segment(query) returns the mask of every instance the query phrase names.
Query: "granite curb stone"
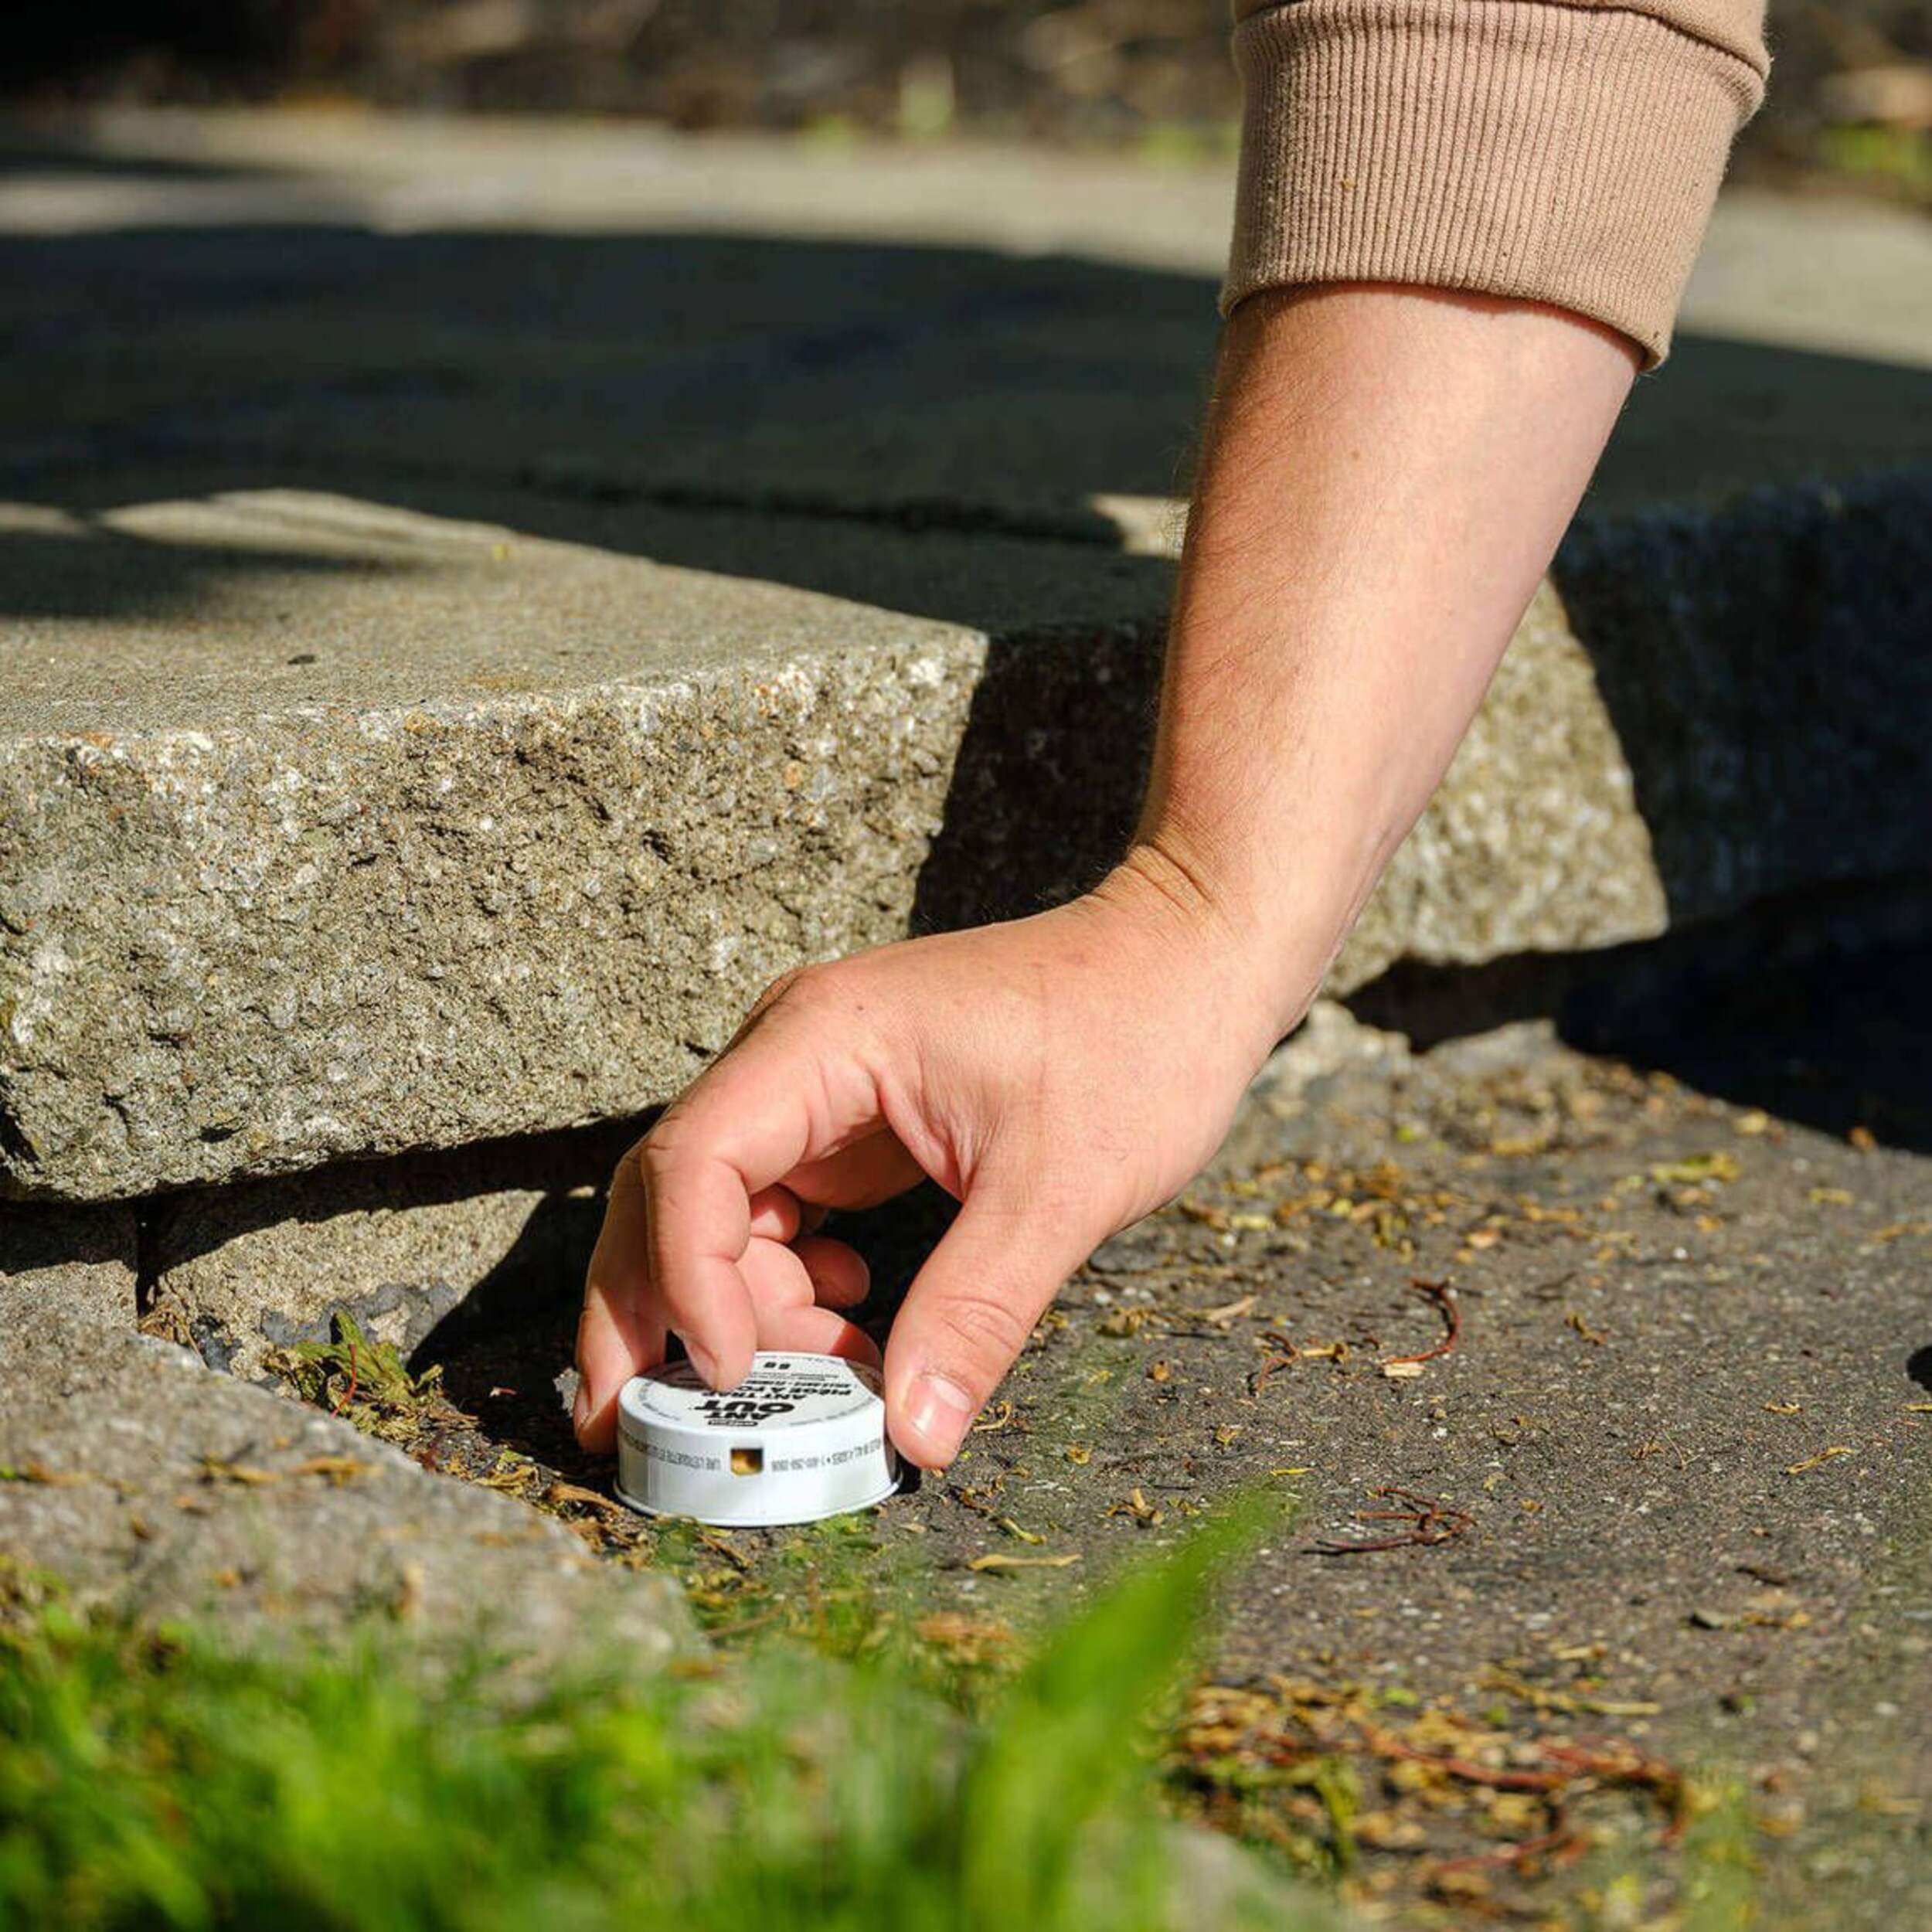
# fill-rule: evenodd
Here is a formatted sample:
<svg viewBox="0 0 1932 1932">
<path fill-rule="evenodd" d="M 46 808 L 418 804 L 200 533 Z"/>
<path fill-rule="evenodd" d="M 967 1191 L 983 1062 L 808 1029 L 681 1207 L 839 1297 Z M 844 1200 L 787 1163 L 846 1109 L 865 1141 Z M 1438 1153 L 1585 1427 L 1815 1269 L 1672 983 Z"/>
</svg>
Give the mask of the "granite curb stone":
<svg viewBox="0 0 1932 1932">
<path fill-rule="evenodd" d="M 53 662 L 0 718 L 0 1189 L 21 1197 L 104 1199 L 635 1116 L 675 1094 L 784 968 L 929 927 L 1030 910 L 1087 883 L 1131 822 L 1158 668 L 1158 580 L 1070 546 L 1059 617 L 1010 634 L 376 507 L 271 493 L 133 515 L 145 552 L 189 545 L 208 574 L 195 613 L 45 631 Z M 1457 964 L 1644 938 L 1775 893 L 1911 869 L 1932 830 L 1928 481 L 1911 473 L 1842 492 L 1770 494 L 1719 512 L 1668 512 L 1577 535 L 1535 603 L 1448 779 L 1376 895 L 1330 980 L 1345 993 L 1400 958 Z M 191 707 L 142 680 L 172 655 L 202 693 Z M 294 700 L 288 661 L 328 658 L 327 696 Z M 61 674 L 107 693 L 105 729 L 60 699 Z M 938 574 L 981 567 L 981 543 L 934 552 Z M 882 532 L 828 529 L 821 543 L 891 545 Z"/>
<path fill-rule="evenodd" d="M 232 1628 L 335 1631 L 360 1614 L 396 1618 L 425 1632 L 484 1637 L 510 1651 L 563 1658 L 579 1648 L 594 1627 L 627 1645 L 641 1666 L 666 1661 L 694 1640 L 675 1581 L 599 1564 L 560 1524 L 495 1492 L 426 1473 L 400 1451 L 328 1417 L 209 1369 L 191 1354 L 162 1341 L 55 1313 L 0 1339 L 0 1371 L 9 1393 L 0 1411 L 0 1459 L 17 1478 L 0 1485 L 0 1545 L 12 1563 L 58 1576 L 76 1604 L 155 1621 L 203 1618 Z"/>
<path fill-rule="evenodd" d="M 136 1319 L 139 1264 L 139 1232 L 137 1213 L 132 1204 L 72 1206 L 39 1205 L 25 1206 L 0 1202 L 0 1335 L 45 1318 L 50 1310 L 110 1326 L 131 1327 Z"/>
<path fill-rule="evenodd" d="M 440 1359 L 457 1327 L 486 1326 L 539 1304 L 570 1303 L 577 1296 L 601 1217 L 604 1184 L 635 1134 L 632 1124 L 434 1154 L 328 1167 L 289 1176 L 182 1192 L 158 1200 L 148 1213 L 145 1253 L 150 1284 L 142 1326 L 192 1346 L 211 1366 L 249 1379 L 259 1376 L 272 1349 L 328 1338 L 334 1315 L 345 1311 L 366 1334 L 408 1357 L 427 1342 Z"/>
</svg>

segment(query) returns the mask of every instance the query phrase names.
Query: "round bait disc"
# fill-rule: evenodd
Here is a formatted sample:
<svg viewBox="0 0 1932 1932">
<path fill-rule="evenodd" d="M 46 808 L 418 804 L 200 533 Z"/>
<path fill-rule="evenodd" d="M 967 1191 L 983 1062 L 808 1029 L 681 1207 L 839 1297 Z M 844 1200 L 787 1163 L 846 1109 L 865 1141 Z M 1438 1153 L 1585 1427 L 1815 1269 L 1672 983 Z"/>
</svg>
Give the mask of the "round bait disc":
<svg viewBox="0 0 1932 1932">
<path fill-rule="evenodd" d="M 896 1487 L 898 1461 L 885 1434 L 885 1409 L 875 1370 L 821 1353 L 760 1352 L 745 1379 L 729 1393 L 709 1389 L 688 1362 L 668 1364 L 631 1379 L 619 1396 L 618 1493 L 630 1505 L 650 1514 L 685 1515 L 719 1527 L 774 1526 L 812 1521 L 878 1503 Z"/>
</svg>

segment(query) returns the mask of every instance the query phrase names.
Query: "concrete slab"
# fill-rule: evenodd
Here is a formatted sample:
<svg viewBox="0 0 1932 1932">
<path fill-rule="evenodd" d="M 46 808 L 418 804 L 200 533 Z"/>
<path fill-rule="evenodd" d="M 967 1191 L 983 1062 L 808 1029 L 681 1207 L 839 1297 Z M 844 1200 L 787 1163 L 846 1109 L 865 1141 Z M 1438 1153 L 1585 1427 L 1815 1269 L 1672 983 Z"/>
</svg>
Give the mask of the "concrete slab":
<svg viewBox="0 0 1932 1932">
<path fill-rule="evenodd" d="M 53 1313 L 0 1334 L 0 1372 L 9 1394 L 0 1420 L 0 1545 L 12 1561 L 60 1577 L 75 1604 L 158 1622 L 194 1618 L 255 1634 L 288 1628 L 343 1635 L 359 1616 L 381 1615 L 435 1634 L 483 1638 L 505 1652 L 566 1658 L 597 1630 L 628 1645 L 641 1668 L 668 1660 L 689 1642 L 689 1624 L 676 1583 L 662 1576 L 601 1574 L 570 1532 L 504 1496 L 444 1481 L 352 1427 L 210 1371 L 189 1354 L 155 1339 Z"/>
<path fill-rule="evenodd" d="M 32 531 L 36 596 L 119 615 L 43 619 L 15 628 L 4 792 L 7 1163 L 26 1189 L 109 1195 L 634 1113 L 685 1078 L 729 1033 L 748 997 L 787 963 L 904 930 L 988 648 L 984 632 L 757 583 L 343 504 L 279 497 L 161 508 L 112 522 L 102 537 Z M 1146 662 L 1145 563 L 1077 550 L 1094 569 L 1054 607 L 1104 631 L 1087 670 Z M 138 980 L 141 1015 L 121 1005 Z"/>
<path fill-rule="evenodd" d="M 131 1328 L 136 1320 L 138 1273 L 138 1232 L 135 1209 L 122 1203 L 97 1207 L 17 1207 L 0 1202 L 0 1332 L 60 1316 L 87 1319 L 104 1326 Z"/>
<path fill-rule="evenodd" d="M 340 500 L 266 493 L 63 520 L 41 509 L 13 518 L 46 615 L 17 625 L 0 703 L 0 1176 L 13 1193 L 94 1199 L 636 1115 L 681 1087 L 781 969 L 906 931 L 1025 910 L 1080 888 L 1131 821 L 1157 668 L 1160 563 L 1087 547 L 852 527 L 609 512 L 631 549 L 736 547 L 740 568 L 768 568 L 980 621 L 963 622 Z M 1927 629 L 1923 496 L 1899 485 L 1865 495 L 1767 500 L 1727 518 L 1675 517 L 1578 537 L 1559 595 L 1540 595 L 1446 786 L 1396 863 L 1336 970 L 1344 991 L 1403 955 L 1450 961 L 1640 937 L 1770 893 L 1912 869 L 1923 858 L 1930 668 L 1908 646 Z M 1855 800 L 1889 805 L 1844 836 Z"/>
</svg>

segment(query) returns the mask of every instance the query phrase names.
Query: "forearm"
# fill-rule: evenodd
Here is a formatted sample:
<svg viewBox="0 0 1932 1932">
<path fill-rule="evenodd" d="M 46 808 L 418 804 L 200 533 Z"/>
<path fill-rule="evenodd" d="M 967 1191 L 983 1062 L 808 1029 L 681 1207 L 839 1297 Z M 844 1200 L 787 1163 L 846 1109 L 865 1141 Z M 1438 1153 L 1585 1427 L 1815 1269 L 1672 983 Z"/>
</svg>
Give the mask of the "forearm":
<svg viewBox="0 0 1932 1932">
<path fill-rule="evenodd" d="M 1628 338 L 1565 312 L 1497 298 L 1366 285 L 1261 294 L 1237 308 L 1228 326 L 1176 598 L 1154 767 L 1131 869 L 1198 903 L 1201 914 L 1222 924 L 1272 1026 L 1284 1030 L 1299 1016 L 1374 881 L 1437 784 L 1583 488 L 1630 384 L 1638 353 Z"/>
</svg>

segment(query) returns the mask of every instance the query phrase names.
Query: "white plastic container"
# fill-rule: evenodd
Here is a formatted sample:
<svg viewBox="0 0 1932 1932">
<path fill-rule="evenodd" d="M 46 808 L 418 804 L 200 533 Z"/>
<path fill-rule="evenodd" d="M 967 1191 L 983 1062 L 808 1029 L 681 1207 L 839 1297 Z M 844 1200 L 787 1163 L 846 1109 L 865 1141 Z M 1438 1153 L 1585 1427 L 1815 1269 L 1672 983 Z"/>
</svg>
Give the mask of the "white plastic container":
<svg viewBox="0 0 1932 1932">
<path fill-rule="evenodd" d="M 878 1503 L 897 1486 L 898 1462 L 885 1433 L 885 1410 L 876 1371 L 822 1354 L 760 1352 L 743 1383 L 727 1393 L 711 1390 L 688 1362 L 672 1363 L 631 1379 L 619 1395 L 618 1493 L 631 1506 L 651 1515 L 688 1516 L 723 1528 L 809 1522 Z"/>
</svg>

